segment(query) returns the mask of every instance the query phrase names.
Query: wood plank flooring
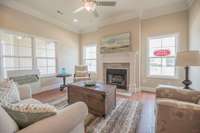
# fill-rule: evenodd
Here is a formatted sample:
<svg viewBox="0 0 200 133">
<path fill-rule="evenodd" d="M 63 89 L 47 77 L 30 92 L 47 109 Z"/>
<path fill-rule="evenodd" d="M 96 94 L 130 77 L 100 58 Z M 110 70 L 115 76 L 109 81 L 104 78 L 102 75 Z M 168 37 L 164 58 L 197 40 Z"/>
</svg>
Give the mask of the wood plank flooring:
<svg viewBox="0 0 200 133">
<path fill-rule="evenodd" d="M 130 100 L 138 100 L 143 102 L 143 108 L 140 121 L 138 127 L 137 133 L 155 133 L 155 118 L 154 114 L 155 102 L 155 94 L 153 93 L 148 93 L 142 92 L 140 93 L 134 94 L 133 96 L 129 97 L 118 95 L 117 96 L 117 97 L 121 97 L 126 98 Z M 41 100 L 39 101 L 43 102 L 51 100 L 56 99 L 58 98 L 66 95 L 66 91 L 65 90 L 61 92 L 59 89 L 54 89 L 56 90 L 53 90 L 41 93 L 33 96 L 36 99 Z"/>
</svg>

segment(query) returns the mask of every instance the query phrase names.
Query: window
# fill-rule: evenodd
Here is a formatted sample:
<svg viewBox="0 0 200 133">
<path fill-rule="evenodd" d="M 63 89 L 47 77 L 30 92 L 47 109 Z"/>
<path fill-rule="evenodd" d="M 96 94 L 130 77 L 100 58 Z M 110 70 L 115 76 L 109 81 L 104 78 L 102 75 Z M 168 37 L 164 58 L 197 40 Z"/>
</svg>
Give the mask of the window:
<svg viewBox="0 0 200 133">
<path fill-rule="evenodd" d="M 12 70 L 26 70 L 39 69 L 40 73 L 40 75 L 45 76 L 51 75 L 56 73 L 56 60 L 55 49 L 56 43 L 53 41 L 45 39 L 35 37 L 31 37 L 31 36 L 8 32 L 4 31 L 0 31 L 0 71 L 1 77 L 6 78 L 7 76 L 7 71 Z"/>
<path fill-rule="evenodd" d="M 86 46 L 84 49 L 84 63 L 88 66 L 88 70 L 91 72 L 96 72 L 96 46 L 94 45 L 90 45 L 92 46 Z"/>
<path fill-rule="evenodd" d="M 32 41 L 30 37 L 23 36 L 19 36 L 14 34 L 6 33 L 1 33 L 1 41 L 2 55 L 3 71 L 3 75 L 6 79 L 7 75 L 7 73 L 5 73 L 9 70 L 31 70 L 32 68 Z"/>
<path fill-rule="evenodd" d="M 167 35 L 169 36 L 156 37 L 150 38 L 149 41 L 149 47 L 148 51 L 149 55 L 148 56 L 149 76 L 159 76 L 168 77 L 172 77 L 176 76 L 175 64 L 176 58 L 177 39 L 177 35 Z"/>
<path fill-rule="evenodd" d="M 56 72 L 56 66 L 55 49 L 55 44 L 54 42 L 42 39 L 37 39 L 39 38 L 35 39 L 36 49 L 37 67 L 39 70 L 41 75 L 48 75 L 55 74 Z"/>
</svg>

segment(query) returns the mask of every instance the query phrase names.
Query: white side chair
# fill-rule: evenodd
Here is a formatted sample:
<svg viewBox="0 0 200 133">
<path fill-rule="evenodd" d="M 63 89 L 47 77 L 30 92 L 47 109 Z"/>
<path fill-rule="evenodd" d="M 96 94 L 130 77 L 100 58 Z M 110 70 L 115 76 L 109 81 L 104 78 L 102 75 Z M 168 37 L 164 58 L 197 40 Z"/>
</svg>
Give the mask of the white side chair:
<svg viewBox="0 0 200 133">
<path fill-rule="evenodd" d="M 88 70 L 88 66 L 86 65 L 78 65 L 80 66 L 75 66 L 74 83 L 75 82 L 86 80 L 90 80 L 91 78 L 90 79 L 90 74 Z"/>
</svg>

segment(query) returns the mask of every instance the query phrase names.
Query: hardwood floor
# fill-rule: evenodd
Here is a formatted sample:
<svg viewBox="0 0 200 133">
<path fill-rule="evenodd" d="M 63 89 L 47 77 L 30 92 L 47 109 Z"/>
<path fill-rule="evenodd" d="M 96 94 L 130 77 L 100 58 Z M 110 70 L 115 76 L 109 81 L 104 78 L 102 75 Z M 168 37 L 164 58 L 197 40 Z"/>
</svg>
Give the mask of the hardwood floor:
<svg viewBox="0 0 200 133">
<path fill-rule="evenodd" d="M 153 93 L 148 93 L 143 92 L 135 94 L 133 96 L 129 97 L 118 95 L 116 96 L 126 98 L 130 100 L 138 100 L 142 102 L 143 102 L 143 108 L 140 121 L 138 127 L 137 133 L 155 133 L 155 118 L 154 114 L 155 102 L 155 94 Z M 34 98 L 39 100 L 43 102 L 44 102 L 58 98 L 66 95 L 66 91 L 65 90 L 61 92 L 59 89 L 55 89 L 55 90 L 44 92 L 33 96 Z"/>
</svg>

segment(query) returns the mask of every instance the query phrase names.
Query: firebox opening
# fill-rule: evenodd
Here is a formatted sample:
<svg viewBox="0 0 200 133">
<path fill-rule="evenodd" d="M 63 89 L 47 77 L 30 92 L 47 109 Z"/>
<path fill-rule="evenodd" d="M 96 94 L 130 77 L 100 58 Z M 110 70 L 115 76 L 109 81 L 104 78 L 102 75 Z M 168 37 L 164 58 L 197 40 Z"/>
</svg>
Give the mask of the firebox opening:
<svg viewBox="0 0 200 133">
<path fill-rule="evenodd" d="M 125 69 L 107 69 L 106 72 L 106 83 L 109 84 L 115 85 L 118 87 L 116 88 L 123 89 L 127 89 L 127 70 Z"/>
</svg>

